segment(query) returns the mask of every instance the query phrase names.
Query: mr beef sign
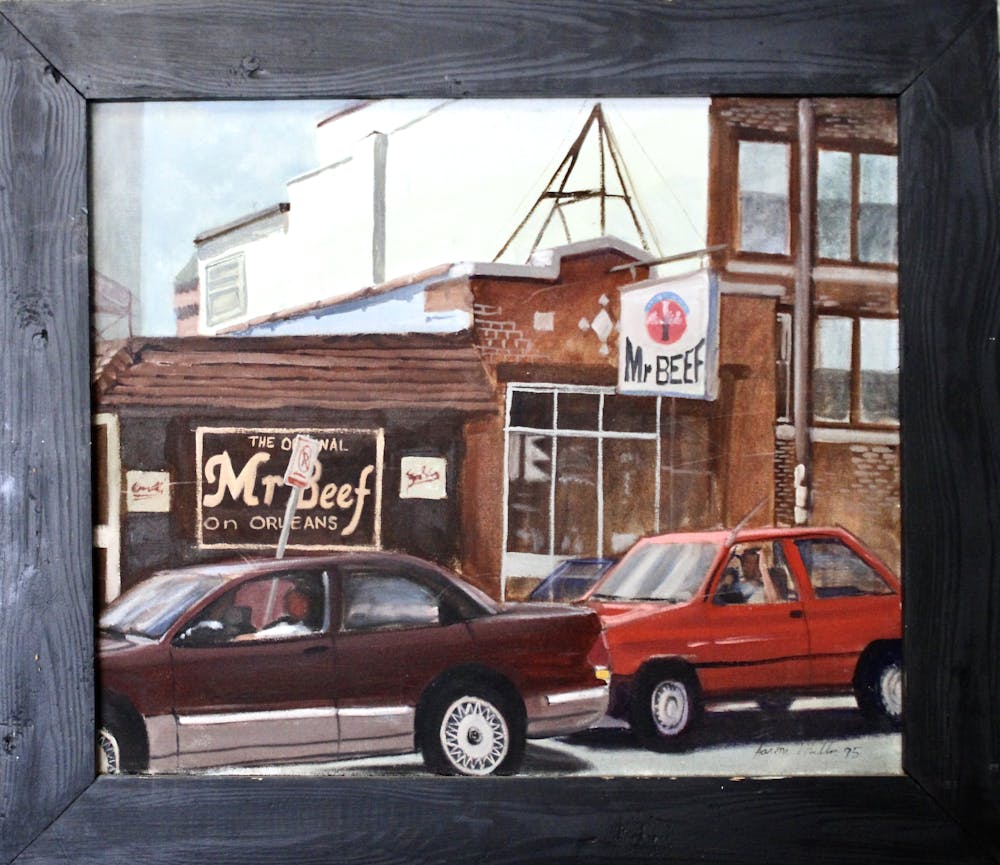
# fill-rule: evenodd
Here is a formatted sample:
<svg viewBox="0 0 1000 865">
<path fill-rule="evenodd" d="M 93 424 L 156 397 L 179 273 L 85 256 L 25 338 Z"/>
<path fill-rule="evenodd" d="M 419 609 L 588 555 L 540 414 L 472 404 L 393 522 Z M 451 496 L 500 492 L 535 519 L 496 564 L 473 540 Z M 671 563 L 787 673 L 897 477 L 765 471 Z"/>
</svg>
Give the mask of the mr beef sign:
<svg viewBox="0 0 1000 865">
<path fill-rule="evenodd" d="M 384 442 L 383 430 L 335 429 L 247 429 L 200 427 L 196 430 L 197 536 L 198 546 L 237 549 L 275 549 L 278 545 L 293 487 L 285 483 L 297 434 L 307 436 L 318 446 L 318 457 L 308 477 L 297 479 L 301 491 L 289 526 L 288 547 L 293 550 L 321 550 L 380 547 L 381 486 Z"/>
<path fill-rule="evenodd" d="M 625 394 L 714 399 L 716 394 L 718 346 L 718 301 L 715 280 L 707 270 L 700 270 L 684 276 L 646 281 L 621 289 L 621 317 L 620 321 L 618 391 Z"/>
</svg>

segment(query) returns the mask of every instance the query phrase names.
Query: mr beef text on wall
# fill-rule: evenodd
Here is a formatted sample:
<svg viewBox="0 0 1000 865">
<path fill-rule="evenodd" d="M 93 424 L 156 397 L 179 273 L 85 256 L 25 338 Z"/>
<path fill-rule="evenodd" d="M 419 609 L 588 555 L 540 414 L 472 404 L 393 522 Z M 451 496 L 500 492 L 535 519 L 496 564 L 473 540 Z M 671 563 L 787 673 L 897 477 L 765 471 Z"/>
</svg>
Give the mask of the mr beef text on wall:
<svg viewBox="0 0 1000 865">
<path fill-rule="evenodd" d="M 296 431 L 260 429 L 256 430 L 201 428 L 197 430 L 198 541 L 200 546 L 264 548 L 275 545 L 283 526 L 290 489 L 282 483 Z M 291 523 L 289 545 L 295 547 L 314 549 L 378 545 L 383 438 L 382 430 L 334 430 L 307 430 L 319 444 L 321 453 L 302 491 Z"/>
</svg>

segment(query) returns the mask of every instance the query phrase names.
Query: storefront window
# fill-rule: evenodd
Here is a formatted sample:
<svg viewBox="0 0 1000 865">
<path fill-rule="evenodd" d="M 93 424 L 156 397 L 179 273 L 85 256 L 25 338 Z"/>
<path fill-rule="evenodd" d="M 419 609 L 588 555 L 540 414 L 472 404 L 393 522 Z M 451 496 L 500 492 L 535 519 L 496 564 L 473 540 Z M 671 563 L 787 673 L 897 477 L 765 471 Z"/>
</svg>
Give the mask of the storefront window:
<svg viewBox="0 0 1000 865">
<path fill-rule="evenodd" d="M 542 577 L 567 558 L 620 556 L 644 535 L 675 528 L 709 525 L 715 521 L 713 454 L 708 417 L 691 401 L 618 395 L 612 388 L 527 384 L 509 386 L 508 399 L 505 576 Z"/>
<path fill-rule="evenodd" d="M 658 399 L 651 397 L 622 397 L 610 388 L 512 385 L 509 391 L 507 462 L 505 572 L 523 576 L 544 576 L 559 561 L 569 558 L 616 555 L 658 527 Z"/>
<path fill-rule="evenodd" d="M 519 433 L 511 433 L 508 438 L 508 529 L 507 548 L 509 552 L 547 555 L 550 550 L 550 515 L 552 451 L 554 438 L 543 435 Z"/>
<path fill-rule="evenodd" d="M 599 462 L 599 441 L 595 438 L 565 437 L 557 442 L 554 513 L 554 553 L 560 557 L 598 556 L 599 492 L 597 470 Z"/>
<path fill-rule="evenodd" d="M 648 508 L 657 495 L 655 474 L 648 469 L 657 464 L 657 442 L 648 440 L 610 439 L 604 443 L 603 474 L 604 506 L 603 551 L 605 555 L 617 556 L 629 549 L 639 538 L 650 531 Z"/>
</svg>

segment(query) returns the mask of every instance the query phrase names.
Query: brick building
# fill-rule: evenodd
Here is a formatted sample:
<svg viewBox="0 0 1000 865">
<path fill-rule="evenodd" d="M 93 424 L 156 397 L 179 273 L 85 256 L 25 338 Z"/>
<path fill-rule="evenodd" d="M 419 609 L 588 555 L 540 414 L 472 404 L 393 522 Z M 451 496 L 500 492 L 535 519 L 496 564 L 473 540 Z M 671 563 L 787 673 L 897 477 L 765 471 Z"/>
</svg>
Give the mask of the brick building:
<svg viewBox="0 0 1000 865">
<path fill-rule="evenodd" d="M 896 225 L 896 114 L 891 99 L 778 99 L 722 98 L 713 100 L 710 111 L 711 147 L 708 243 L 723 247 L 713 258 L 724 291 L 773 303 L 775 392 L 773 436 L 776 523 L 841 524 L 857 532 L 897 570 L 900 556 L 898 367 L 899 345 Z"/>
</svg>

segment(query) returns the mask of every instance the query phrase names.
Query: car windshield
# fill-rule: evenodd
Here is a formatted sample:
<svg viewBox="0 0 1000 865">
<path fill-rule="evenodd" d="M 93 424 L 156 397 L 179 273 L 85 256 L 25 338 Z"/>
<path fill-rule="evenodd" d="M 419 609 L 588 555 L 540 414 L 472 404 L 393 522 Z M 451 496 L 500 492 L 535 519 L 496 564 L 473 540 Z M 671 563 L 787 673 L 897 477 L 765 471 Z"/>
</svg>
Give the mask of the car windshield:
<svg viewBox="0 0 1000 865">
<path fill-rule="evenodd" d="M 611 572 L 592 597 L 598 599 L 641 601 L 659 601 L 678 603 L 690 600 L 700 588 L 719 549 L 717 544 L 706 542 L 691 543 L 651 543 L 637 548 L 630 554 Z"/>
<path fill-rule="evenodd" d="M 222 583 L 221 577 L 195 573 L 166 573 L 156 575 L 134 587 L 114 601 L 102 614 L 99 621 L 100 629 L 110 632 L 159 639 L 187 609 Z"/>
</svg>

